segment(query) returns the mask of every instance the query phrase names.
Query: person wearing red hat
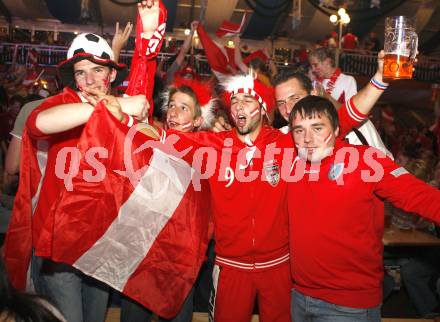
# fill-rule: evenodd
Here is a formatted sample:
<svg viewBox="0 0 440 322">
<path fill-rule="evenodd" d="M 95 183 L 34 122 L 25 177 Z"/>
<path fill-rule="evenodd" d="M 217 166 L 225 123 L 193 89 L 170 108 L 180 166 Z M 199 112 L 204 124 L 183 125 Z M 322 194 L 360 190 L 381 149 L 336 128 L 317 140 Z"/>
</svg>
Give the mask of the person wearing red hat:
<svg viewBox="0 0 440 322">
<path fill-rule="evenodd" d="M 210 300 L 210 313 L 212 321 L 227 321 L 250 322 L 255 300 L 259 299 L 260 321 L 290 322 L 289 296 L 291 287 L 289 268 L 287 213 L 285 195 L 285 184 L 280 178 L 281 159 L 276 155 L 263 162 L 261 155 L 272 148 L 271 143 L 278 141 L 283 144 L 282 133 L 264 124 L 264 117 L 274 106 L 273 89 L 249 75 L 232 77 L 222 85 L 225 87 L 225 98 L 230 105 L 232 118 L 236 125 L 236 129 L 220 133 L 205 132 L 185 133 L 178 131 L 179 127 L 170 122 L 172 129 L 162 132 L 161 137 L 165 142 L 168 136 L 177 135 L 180 139 L 174 147 L 178 149 L 193 146 L 193 152 L 199 147 L 211 147 L 217 158 L 214 164 L 206 162 L 206 166 L 214 171 L 209 179 L 216 255 L 213 277 L 214 290 Z M 220 155 L 225 148 L 230 151 L 227 166 L 222 166 Z M 257 171 L 263 175 L 250 183 L 245 177 Z M 115 116 L 120 119 L 122 115 L 112 110 Z M 283 138 L 292 144 L 289 135 Z M 200 159 L 195 154 L 193 159 Z M 238 151 L 245 151 L 244 155 Z"/>
<path fill-rule="evenodd" d="M 112 50 L 103 38 L 94 34 L 87 33 L 76 36 L 67 52 L 67 58 L 57 66 L 65 88 L 62 92 L 47 99 L 29 115 L 23 137 L 23 155 L 20 174 L 20 184 L 11 221 L 5 241 L 5 262 L 14 287 L 23 289 L 33 282 L 28 279 L 28 266 L 31 261 L 31 274 L 36 286 L 40 285 L 38 292 L 46 295 L 53 300 L 69 322 L 104 321 L 108 299 L 108 286 L 86 276 L 71 266 L 50 261 L 52 250 L 52 240 L 63 231 L 54 229 L 54 214 L 49 211 L 53 202 L 64 188 L 63 174 L 73 166 L 66 161 L 60 169 L 59 158 L 75 148 L 81 135 L 84 123 L 88 120 L 94 109 L 93 104 L 105 97 L 108 104 L 116 104 L 128 113 L 123 116 L 125 123 L 132 124 L 134 119 L 129 114 L 144 119 L 148 110 L 148 103 L 145 95 L 117 99 L 109 95 L 111 88 L 122 82 L 127 74 L 127 66 L 115 62 Z M 152 5 L 145 2 L 138 8 L 143 21 L 149 22 L 143 25 L 143 38 L 152 37 L 158 24 L 159 5 Z M 153 52 L 160 48 L 158 40 L 153 47 L 147 46 L 147 52 Z M 36 255 L 30 262 L 32 252 Z M 153 14 L 156 18 L 149 19 Z"/>
<path fill-rule="evenodd" d="M 164 128 L 186 133 L 194 132 L 209 128 L 212 120 L 215 100 L 212 96 L 213 90 L 209 83 L 193 80 L 185 79 L 179 76 L 174 79 L 174 83 L 162 94 L 164 101 L 162 109 L 165 115 L 165 119 Z M 147 322 L 152 321 L 152 312 L 135 301 L 126 297 L 121 300 L 121 314 L 126 313 L 121 317 L 121 321 L 134 322 Z M 171 320 L 165 320 L 160 318 L 160 321 L 179 322 L 191 322 L 192 320 L 194 301 L 194 285 L 181 308 L 179 313 Z"/>
<path fill-rule="evenodd" d="M 232 130 L 219 133 L 204 132 L 184 133 L 173 130 L 161 133 L 161 141 L 166 142 L 167 138 L 175 135 L 180 138 L 174 145 L 175 149 L 182 151 L 192 146 L 192 150 L 184 159 L 190 163 L 203 159 L 197 151 L 207 151 L 215 154 L 208 157 L 206 168 L 210 175 L 206 176 L 210 186 L 216 257 L 213 277 L 214 290 L 211 297 L 210 318 L 219 322 L 227 321 L 250 322 L 255 300 L 259 303 L 260 321 L 290 321 L 289 295 L 292 284 L 289 270 L 288 225 L 286 192 L 288 183 L 280 178 L 285 153 L 277 152 L 282 148 L 290 148 L 294 158 L 292 137 L 264 124 L 264 117 L 275 105 L 272 87 L 267 86 L 250 75 L 240 75 L 228 79 L 222 84 L 225 90 L 224 97 L 231 109 L 230 113 L 236 127 Z M 349 116 L 345 109 L 342 122 L 346 128 L 345 132 L 359 122 Z M 117 118 L 121 118 L 121 109 L 111 111 Z"/>
</svg>

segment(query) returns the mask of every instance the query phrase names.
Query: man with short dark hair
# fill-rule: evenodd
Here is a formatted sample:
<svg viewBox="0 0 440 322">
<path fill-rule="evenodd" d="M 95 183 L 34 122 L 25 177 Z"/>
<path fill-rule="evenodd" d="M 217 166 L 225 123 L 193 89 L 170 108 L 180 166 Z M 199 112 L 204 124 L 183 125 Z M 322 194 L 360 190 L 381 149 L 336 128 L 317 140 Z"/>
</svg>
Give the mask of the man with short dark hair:
<svg viewBox="0 0 440 322">
<path fill-rule="evenodd" d="M 110 95 L 111 88 L 124 80 L 127 74 L 127 66 L 114 61 L 113 51 L 103 38 L 95 34 L 85 33 L 77 36 L 69 48 L 66 60 L 62 61 L 58 66 L 62 81 L 66 85 L 63 92 L 47 99 L 29 115 L 23 137 L 23 160 L 27 161 L 22 163 L 19 189 L 14 207 L 14 211 L 6 238 L 5 253 L 5 261 L 13 284 L 16 288 L 23 289 L 29 286 L 28 269 L 32 251 L 31 274 L 33 280 L 43 286 L 37 291 L 45 294 L 53 300 L 69 322 L 97 322 L 105 320 L 108 298 L 108 286 L 83 274 L 72 266 L 51 261 L 53 242 L 57 235 L 64 233 L 58 228 L 54 228 L 55 220 L 51 207 L 63 189 L 65 183 L 60 173 L 67 174 L 75 162 L 65 156 L 66 152 L 76 148 L 84 126 L 94 110 L 94 106 L 99 102 L 108 106 L 115 104 L 125 112 L 120 120 L 129 125 L 133 123 L 132 115 L 143 120 L 148 113 L 148 103 L 144 94 L 125 98 L 116 98 Z M 151 24 L 144 24 L 143 29 L 144 37 L 151 37 L 157 26 L 157 19 L 153 19 Z M 159 8 L 145 2 L 142 6 L 145 19 L 150 13 L 157 16 L 155 10 Z M 62 154 L 66 157 L 63 163 Z"/>
<path fill-rule="evenodd" d="M 289 114 L 292 109 L 299 100 L 309 95 L 321 95 L 331 100 L 331 96 L 327 93 L 320 93 L 312 87 L 312 82 L 309 77 L 302 73 L 287 69 L 280 72 L 275 79 L 275 94 L 277 107 L 280 113 L 287 122 Z M 364 114 L 368 114 L 383 92 L 386 88 L 386 84 L 381 87 L 374 84 L 383 84 L 383 64 L 384 52 L 378 54 L 378 67 L 376 72 L 371 81 L 363 88 L 351 98 L 346 101 L 342 102 L 340 109 L 347 109 L 350 116 L 362 122 L 362 120 L 356 112 L 356 110 Z M 284 133 L 288 132 L 289 128 L 287 126 L 281 129 Z"/>
<path fill-rule="evenodd" d="M 436 222 L 440 222 L 440 192 L 414 177 L 378 150 L 371 147 L 350 145 L 337 138 L 339 133 L 339 125 L 336 111 L 332 103 L 325 99 L 314 96 L 308 96 L 297 103 L 291 112 L 289 121 L 299 158 L 291 170 L 299 181 L 288 184 L 290 252 L 294 259 L 291 263 L 291 271 L 294 284 L 291 301 L 292 321 L 299 322 L 309 321 L 313 322 L 380 321 L 380 308 L 382 297 L 383 261 L 382 257 L 383 249 L 382 238 L 384 226 L 383 213 L 374 211 L 377 198 L 385 199 L 406 211 L 418 213 Z"/>
</svg>

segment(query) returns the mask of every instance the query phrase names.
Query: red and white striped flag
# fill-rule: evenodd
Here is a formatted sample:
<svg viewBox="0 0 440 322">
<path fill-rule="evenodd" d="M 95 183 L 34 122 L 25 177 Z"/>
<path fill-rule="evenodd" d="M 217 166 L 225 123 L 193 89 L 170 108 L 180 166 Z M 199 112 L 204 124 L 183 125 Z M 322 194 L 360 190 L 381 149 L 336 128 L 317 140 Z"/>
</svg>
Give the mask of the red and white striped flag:
<svg viewBox="0 0 440 322">
<path fill-rule="evenodd" d="M 29 50 L 28 53 L 27 65 L 30 65 L 34 67 L 38 67 L 39 66 L 38 61 L 39 54 L 37 50 L 33 48 Z"/>
<path fill-rule="evenodd" d="M 234 48 L 227 48 L 215 43 L 207 33 L 202 24 L 199 24 L 197 28 L 197 32 L 200 40 L 205 51 L 206 56 L 209 64 L 213 72 L 217 78 L 221 81 L 226 77 L 232 74 L 232 70 L 233 71 L 238 69 L 234 61 Z"/>
<path fill-rule="evenodd" d="M 234 36 L 239 34 L 242 32 L 246 19 L 246 13 L 243 14 L 242 20 L 240 24 L 234 23 L 230 21 L 226 20 L 223 21 L 221 25 L 216 32 L 217 37 L 221 38 L 222 37 Z"/>
<path fill-rule="evenodd" d="M 177 314 L 196 278 L 200 267 L 204 259 L 210 233 L 209 217 L 210 209 L 207 183 L 203 183 L 201 191 L 195 191 L 191 181 L 195 172 L 188 163 L 156 148 L 149 148 L 137 153 L 148 137 L 138 132 L 133 139 L 127 139 L 128 127 L 116 121 L 100 103 L 87 124 L 78 145 L 82 157 L 79 161 L 79 174 L 72 178 L 70 191 L 65 190 L 53 208 L 55 221 L 50 243 L 52 247 L 51 260 L 69 263 L 86 274 L 104 282 L 142 304 L 160 316 L 170 318 Z M 134 185 L 128 174 L 130 168 L 140 176 Z M 95 159 L 95 152 L 100 156 Z"/>
</svg>

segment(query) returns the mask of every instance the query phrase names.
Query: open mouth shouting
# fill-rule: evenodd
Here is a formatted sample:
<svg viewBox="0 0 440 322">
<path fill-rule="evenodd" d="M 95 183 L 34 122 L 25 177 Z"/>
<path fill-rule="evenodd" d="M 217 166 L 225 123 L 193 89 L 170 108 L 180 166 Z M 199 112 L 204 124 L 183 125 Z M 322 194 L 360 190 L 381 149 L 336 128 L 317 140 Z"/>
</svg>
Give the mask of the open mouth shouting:
<svg viewBox="0 0 440 322">
<path fill-rule="evenodd" d="M 242 114 L 238 114 L 236 117 L 236 126 L 239 127 L 243 127 L 245 126 L 247 122 L 247 118 L 246 116 Z"/>
</svg>

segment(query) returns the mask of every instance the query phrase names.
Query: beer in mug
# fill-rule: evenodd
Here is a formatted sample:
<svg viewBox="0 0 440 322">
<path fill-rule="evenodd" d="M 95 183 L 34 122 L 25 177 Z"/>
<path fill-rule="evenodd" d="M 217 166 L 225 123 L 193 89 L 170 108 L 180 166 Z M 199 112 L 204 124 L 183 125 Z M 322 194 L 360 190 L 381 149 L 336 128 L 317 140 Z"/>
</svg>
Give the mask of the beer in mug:
<svg viewBox="0 0 440 322">
<path fill-rule="evenodd" d="M 384 49 L 385 53 L 384 64 L 384 81 L 388 82 L 397 79 L 411 79 L 413 74 L 413 66 L 417 50 L 418 38 L 415 29 L 413 19 L 402 16 L 395 17 L 387 17 L 385 23 L 385 40 Z"/>
</svg>

